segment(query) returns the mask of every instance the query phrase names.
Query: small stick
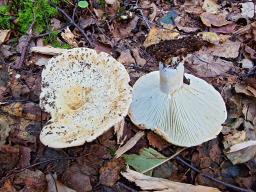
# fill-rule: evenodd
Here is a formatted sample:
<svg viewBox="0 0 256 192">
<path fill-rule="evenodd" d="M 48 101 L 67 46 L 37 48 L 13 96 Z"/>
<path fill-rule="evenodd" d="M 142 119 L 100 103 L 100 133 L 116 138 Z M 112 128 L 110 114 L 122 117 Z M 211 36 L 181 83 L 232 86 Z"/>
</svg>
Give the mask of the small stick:
<svg viewBox="0 0 256 192">
<path fill-rule="evenodd" d="M 202 171 L 190 164 L 181 158 L 182 157 L 176 156 L 175 159 L 185 165 L 192 169 L 194 171 L 211 180 L 216 182 L 217 183 L 227 187 L 234 190 L 242 192 L 253 192 L 252 190 L 241 188 L 231 184 L 226 183 L 220 180 L 215 178 L 208 174 L 202 173 Z"/>
<path fill-rule="evenodd" d="M 50 0 L 48 0 L 49 4 L 53 7 L 55 8 L 60 12 L 68 19 L 70 23 L 76 27 L 81 33 L 87 41 L 89 43 L 90 47 L 94 47 L 94 43 L 91 42 L 91 41 L 85 33 L 83 29 L 81 29 L 81 27 L 77 24 L 76 23 L 65 11 L 56 5 Z"/>
<path fill-rule="evenodd" d="M 22 50 L 21 55 L 19 59 L 18 63 L 16 63 L 13 67 L 16 69 L 20 69 L 22 66 L 25 60 L 27 52 L 27 50 L 32 39 L 33 35 L 33 29 L 35 22 L 35 18 L 29 28 L 28 32 L 28 36 L 26 40 L 25 44 Z"/>
</svg>

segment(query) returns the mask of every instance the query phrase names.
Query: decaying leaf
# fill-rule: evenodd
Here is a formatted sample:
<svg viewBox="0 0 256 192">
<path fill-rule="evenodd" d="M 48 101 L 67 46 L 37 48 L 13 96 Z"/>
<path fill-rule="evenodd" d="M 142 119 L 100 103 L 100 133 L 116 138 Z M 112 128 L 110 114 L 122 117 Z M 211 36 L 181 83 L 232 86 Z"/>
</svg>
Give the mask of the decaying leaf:
<svg viewBox="0 0 256 192">
<path fill-rule="evenodd" d="M 11 181 L 10 180 L 6 180 L 8 181 L 4 182 L 3 186 L 0 188 L 0 192 L 16 192 L 16 190 L 13 185 Z"/>
<path fill-rule="evenodd" d="M 125 49 L 127 50 L 122 51 L 120 55 L 117 60 L 121 63 L 127 66 L 129 66 L 131 64 L 135 64 L 135 59 L 132 57 L 131 52 L 129 49 Z"/>
<path fill-rule="evenodd" d="M 206 51 L 211 55 L 212 55 L 220 57 L 229 58 L 236 58 L 238 56 L 241 43 L 238 41 L 234 41 L 226 40 L 226 41 L 217 45 L 211 47 L 205 48 L 208 49 L 204 51 Z"/>
<path fill-rule="evenodd" d="M 176 39 L 179 35 L 179 33 L 175 31 L 164 29 L 162 29 L 156 28 L 155 27 L 151 29 L 145 41 L 144 42 L 144 47 L 150 47 L 148 46 L 153 45 L 159 43 L 161 41 Z"/>
<path fill-rule="evenodd" d="M 47 185 L 46 181 L 45 176 L 41 171 L 37 170 L 33 171 L 26 169 L 26 170 L 22 172 L 15 175 L 14 183 L 17 185 L 21 185 L 24 186 L 23 190 L 25 191 L 42 192 L 46 189 Z"/>
<path fill-rule="evenodd" d="M 126 152 L 132 148 L 141 138 L 142 137 L 144 136 L 144 132 L 140 131 L 141 132 L 138 132 L 131 138 L 126 142 L 126 144 L 121 147 L 116 151 L 115 156 L 117 158 L 121 156 Z"/>
<path fill-rule="evenodd" d="M 211 13 L 205 12 L 201 14 L 200 17 L 203 23 L 204 24 L 208 27 L 214 26 L 216 27 L 220 27 L 225 25 L 230 24 L 230 22 L 226 20 L 226 14 L 216 14 L 216 15 Z"/>
<path fill-rule="evenodd" d="M 125 166 L 125 162 L 123 158 L 116 158 L 118 159 L 113 159 L 109 162 L 107 163 L 102 167 L 101 168 L 99 172 L 100 172 L 99 182 L 104 185 L 112 187 L 110 186 L 112 186 L 120 179 L 120 175 L 119 177 L 121 171 Z"/>
<path fill-rule="evenodd" d="M 166 179 L 156 178 L 144 175 L 135 171 L 128 169 L 127 171 L 122 173 L 123 176 L 130 181 L 133 182 L 143 190 L 147 191 L 152 190 L 152 191 L 165 192 L 189 192 L 220 192 L 220 190 L 211 187 L 201 186 L 200 185 L 196 186 L 190 184 L 175 182 Z"/>
<path fill-rule="evenodd" d="M 170 144 L 166 141 L 163 139 L 158 135 L 152 132 L 150 132 L 147 134 L 147 138 L 149 142 L 149 144 L 155 148 L 156 148 L 161 151 L 162 150 L 169 146 Z"/>
<path fill-rule="evenodd" d="M 194 32 L 200 30 L 203 26 L 202 22 L 201 22 L 199 17 L 197 16 L 199 15 L 189 13 L 185 13 L 181 15 L 176 17 L 175 19 L 175 23 L 178 29 L 187 33 Z"/>
<path fill-rule="evenodd" d="M 139 172 L 143 172 L 150 169 L 156 165 L 160 164 L 166 160 L 167 158 L 152 148 L 144 148 L 140 153 L 139 155 L 135 154 L 130 154 L 128 155 L 126 154 L 122 156 L 125 158 L 127 164 L 132 167 L 137 171 Z"/>
<path fill-rule="evenodd" d="M 203 40 L 213 44 L 219 44 L 220 38 L 216 33 L 212 32 L 201 32 L 197 34 L 203 39 Z"/>
<path fill-rule="evenodd" d="M 226 152 L 226 155 L 230 161 L 234 164 L 237 164 L 244 163 L 252 159 L 256 156 L 256 141 L 254 140 L 250 140 L 248 141 L 242 142 L 234 145 L 230 147 L 230 150 Z"/>
<path fill-rule="evenodd" d="M 240 84 L 236 84 L 235 87 L 235 91 L 238 93 L 242 93 L 248 96 L 256 97 L 256 89 L 255 89 L 249 85 L 247 85 L 243 83 L 238 83 Z"/>
<path fill-rule="evenodd" d="M 204 0 L 203 7 L 202 7 L 206 12 L 215 14 L 218 13 L 219 10 L 221 6 L 216 3 L 216 0 Z"/>
<path fill-rule="evenodd" d="M 214 77 L 225 74 L 228 71 L 233 67 L 233 63 L 229 61 L 228 61 L 218 58 L 215 57 L 206 53 L 200 51 L 193 54 L 189 54 L 185 59 L 185 65 L 187 69 L 191 71 L 195 74 L 200 77 Z"/>
<path fill-rule="evenodd" d="M 13 120 L 7 116 L 3 115 L 0 115 L 0 146 L 5 144 L 6 140 L 9 135 L 9 133 L 11 130 L 10 124 L 14 123 L 13 122 Z"/>
<path fill-rule="evenodd" d="M 138 48 L 134 48 L 133 50 L 132 48 L 132 53 L 136 61 L 136 64 L 142 66 L 143 67 L 147 62 L 145 59 L 140 56 L 139 49 Z"/>
<path fill-rule="evenodd" d="M 48 186 L 48 192 L 76 192 L 76 191 L 64 185 L 64 184 L 57 180 L 57 176 L 56 173 L 54 174 L 47 174 L 46 177 L 47 182 Z"/>
</svg>

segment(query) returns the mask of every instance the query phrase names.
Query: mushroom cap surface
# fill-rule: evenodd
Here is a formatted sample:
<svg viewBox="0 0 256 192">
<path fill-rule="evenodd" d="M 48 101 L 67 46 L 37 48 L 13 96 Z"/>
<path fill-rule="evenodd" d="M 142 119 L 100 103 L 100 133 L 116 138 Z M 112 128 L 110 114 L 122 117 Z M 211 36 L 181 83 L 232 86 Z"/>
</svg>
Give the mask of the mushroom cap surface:
<svg viewBox="0 0 256 192">
<path fill-rule="evenodd" d="M 165 81 L 167 76 L 161 76 L 159 71 L 155 71 L 143 76 L 137 81 L 133 87 L 133 100 L 129 110 L 129 116 L 133 123 L 139 127 L 145 129 L 151 129 L 169 142 L 175 145 L 189 147 L 198 145 L 214 138 L 220 133 L 222 126 L 227 116 L 226 108 L 223 99 L 217 90 L 205 81 L 190 74 L 185 74 L 185 77 L 190 80 L 190 84 L 181 83 L 183 84 L 170 93 L 166 93 L 160 85 L 161 83 L 161 77 Z M 174 77 L 174 82 L 180 78 Z M 174 86 L 171 81 L 170 85 Z M 183 72 L 182 74 L 182 82 L 183 80 Z M 177 73 L 180 74 L 179 69 Z"/>
<path fill-rule="evenodd" d="M 55 148 L 62 148 L 76 146 L 92 141 L 123 119 L 127 114 L 132 99 L 131 88 L 128 84 L 130 80 L 129 76 L 124 66 L 108 54 L 103 52 L 97 53 L 95 50 L 86 48 L 75 48 L 66 51 L 62 54 L 50 60 L 46 66 L 42 73 L 42 91 L 40 95 L 40 105 L 45 111 L 50 113 L 51 119 L 48 123 L 42 130 L 40 135 L 40 139 L 43 144 Z"/>
</svg>

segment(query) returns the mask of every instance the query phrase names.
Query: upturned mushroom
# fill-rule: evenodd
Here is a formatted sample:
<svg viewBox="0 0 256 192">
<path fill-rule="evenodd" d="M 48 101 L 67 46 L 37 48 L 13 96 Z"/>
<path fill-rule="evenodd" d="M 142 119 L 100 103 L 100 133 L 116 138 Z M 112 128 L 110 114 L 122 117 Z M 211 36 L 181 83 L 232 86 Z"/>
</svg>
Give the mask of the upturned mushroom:
<svg viewBox="0 0 256 192">
<path fill-rule="evenodd" d="M 130 80 L 129 76 L 123 65 L 117 61 L 111 56 L 105 52 L 98 53 L 94 50 L 85 48 L 76 48 L 67 51 L 49 61 L 42 73 L 42 91 L 40 97 L 40 105 L 45 111 L 50 113 L 52 119 L 43 128 L 40 135 L 40 139 L 43 144 L 53 148 L 63 148 L 82 145 L 95 139 L 109 129 L 114 125 L 122 120 L 127 114 L 132 98 L 131 88 L 128 84 Z"/>
<path fill-rule="evenodd" d="M 220 133 L 222 126 L 227 116 L 226 108 L 223 99 L 217 90 L 205 81 L 192 75 L 184 73 L 184 64 L 180 62 L 176 69 L 170 68 L 165 65 L 160 65 L 159 71 L 152 72 L 141 77 L 135 84 L 133 88 L 133 99 L 129 111 L 129 116 L 133 123 L 139 127 L 144 129 L 148 129 L 152 130 L 163 137 L 169 142 L 176 145 L 188 147 L 198 145 L 214 138 Z M 188 84 L 183 82 L 184 75 L 189 80 Z"/>
</svg>

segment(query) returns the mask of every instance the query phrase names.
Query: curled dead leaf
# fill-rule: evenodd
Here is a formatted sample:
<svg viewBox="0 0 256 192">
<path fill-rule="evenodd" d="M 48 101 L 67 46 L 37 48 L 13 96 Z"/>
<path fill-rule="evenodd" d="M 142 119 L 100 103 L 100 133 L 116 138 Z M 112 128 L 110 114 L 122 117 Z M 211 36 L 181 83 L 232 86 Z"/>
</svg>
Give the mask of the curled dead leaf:
<svg viewBox="0 0 256 192">
<path fill-rule="evenodd" d="M 205 12 L 200 15 L 201 20 L 203 23 L 204 24 L 208 27 L 215 26 L 215 27 L 219 27 L 232 23 L 228 21 L 226 19 L 226 14 L 221 14 L 223 13 L 217 14 L 216 15 L 211 13 Z"/>
</svg>

